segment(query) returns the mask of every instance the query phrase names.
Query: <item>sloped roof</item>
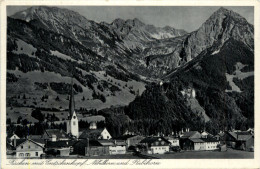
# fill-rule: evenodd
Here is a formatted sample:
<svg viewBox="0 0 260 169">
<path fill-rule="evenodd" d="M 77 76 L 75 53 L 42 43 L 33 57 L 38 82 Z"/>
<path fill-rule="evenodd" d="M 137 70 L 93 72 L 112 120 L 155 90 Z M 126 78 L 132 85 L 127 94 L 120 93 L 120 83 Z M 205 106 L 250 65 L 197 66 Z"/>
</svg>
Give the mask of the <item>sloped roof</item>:
<svg viewBox="0 0 260 169">
<path fill-rule="evenodd" d="M 240 140 L 245 141 L 251 138 L 252 137 L 254 136 L 251 135 L 238 135 L 237 141 L 238 140 Z"/>
<path fill-rule="evenodd" d="M 75 143 L 74 144 L 74 145 L 80 143 L 81 143 L 86 147 L 91 146 L 89 147 L 94 146 L 103 146 L 99 141 L 95 140 L 88 140 L 82 139 L 84 140 L 79 140 Z"/>
<path fill-rule="evenodd" d="M 43 144 L 45 144 L 45 140 L 40 138 L 38 139 L 29 139 L 32 140 L 37 143 L 45 145 Z"/>
<path fill-rule="evenodd" d="M 203 140 L 205 142 L 218 142 L 218 140 L 213 137 L 209 136 L 206 138 L 201 138 L 201 140 Z"/>
<path fill-rule="evenodd" d="M 88 129 L 82 132 L 82 134 L 78 137 L 81 139 L 85 139 L 90 138 L 97 137 L 101 136 L 102 131 L 103 133 L 104 128 L 99 128 L 101 129 Z"/>
<path fill-rule="evenodd" d="M 223 133 L 219 133 L 215 136 L 220 135 L 218 136 L 223 137 L 225 135 L 224 131 Z"/>
<path fill-rule="evenodd" d="M 41 139 L 42 137 L 42 135 L 29 135 L 28 138 L 31 139 Z"/>
<path fill-rule="evenodd" d="M 132 135 L 126 134 L 128 135 L 119 136 L 121 137 L 116 137 L 115 139 L 127 140 L 129 138 L 134 137 L 139 135 Z"/>
<path fill-rule="evenodd" d="M 123 140 L 108 140 L 102 139 L 104 140 L 97 140 L 98 142 L 104 146 L 126 146 L 126 142 Z"/>
<path fill-rule="evenodd" d="M 247 132 L 228 132 L 235 140 L 244 141 L 248 140 L 249 139 L 253 136 L 251 133 Z"/>
<path fill-rule="evenodd" d="M 7 133 L 7 138 L 11 138 L 14 134 L 15 135 L 19 137 L 16 133 Z"/>
<path fill-rule="evenodd" d="M 98 142 L 104 146 L 114 146 L 114 142 L 110 140 L 98 140 Z"/>
<path fill-rule="evenodd" d="M 35 140 L 29 139 L 17 139 L 16 142 L 16 147 L 17 147 L 23 144 L 27 141 L 29 141 L 33 143 L 38 145 L 39 146 L 43 148 L 44 146 L 44 145 L 38 142 L 33 141 Z"/>
<path fill-rule="evenodd" d="M 116 140 L 116 143 L 114 143 L 118 146 L 126 146 L 127 145 L 125 141 L 121 140 Z"/>
<path fill-rule="evenodd" d="M 166 136 L 168 137 L 163 137 L 168 140 L 175 139 L 173 140 L 178 139 L 180 139 L 178 137 L 174 136 Z"/>
<path fill-rule="evenodd" d="M 205 141 L 199 138 L 191 138 L 188 140 L 190 140 L 195 143 L 203 143 Z"/>
<path fill-rule="evenodd" d="M 45 132 L 49 137 L 53 137 L 51 136 L 54 135 L 58 138 L 56 139 L 66 138 L 70 138 L 68 134 L 64 131 L 60 129 L 46 129 Z"/>
<path fill-rule="evenodd" d="M 76 141 L 74 140 L 64 140 L 60 141 L 47 141 L 46 145 L 44 146 L 47 148 L 56 148 L 69 147 L 73 145 Z"/>
<path fill-rule="evenodd" d="M 187 138 L 191 137 L 197 133 L 200 133 L 197 131 L 190 131 L 188 132 L 184 132 L 182 137 L 180 138 Z"/>
<path fill-rule="evenodd" d="M 27 139 L 16 139 L 16 147 L 25 142 Z"/>
<path fill-rule="evenodd" d="M 147 137 L 145 138 L 139 142 L 141 143 L 145 143 L 150 144 L 155 142 L 159 140 L 160 139 L 161 139 L 167 143 L 171 144 L 170 143 L 167 139 L 166 139 L 163 137 Z"/>
</svg>

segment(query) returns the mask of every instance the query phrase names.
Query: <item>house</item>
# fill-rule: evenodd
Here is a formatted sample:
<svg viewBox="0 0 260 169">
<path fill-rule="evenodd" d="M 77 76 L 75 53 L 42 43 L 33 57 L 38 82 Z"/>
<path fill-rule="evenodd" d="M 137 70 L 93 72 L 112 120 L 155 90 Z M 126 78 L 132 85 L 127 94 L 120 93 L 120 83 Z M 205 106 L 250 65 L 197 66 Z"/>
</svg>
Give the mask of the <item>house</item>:
<svg viewBox="0 0 260 169">
<path fill-rule="evenodd" d="M 227 145 L 233 148 L 242 150 L 251 151 L 254 147 L 254 136 L 249 132 L 245 132 L 241 131 L 243 132 L 226 132 L 227 136 L 226 137 L 226 141 Z"/>
<path fill-rule="evenodd" d="M 192 150 L 197 151 L 210 150 L 214 150 L 219 149 L 218 145 L 221 143 L 216 139 L 213 136 L 213 135 L 205 131 L 201 133 L 200 133 L 196 131 L 191 131 L 189 132 L 184 133 L 180 140 L 180 145 L 183 150 Z"/>
<path fill-rule="evenodd" d="M 128 148 L 131 146 L 137 146 L 140 142 L 140 141 L 144 139 L 145 137 L 138 135 L 125 135 L 121 136 L 114 139 L 123 140 L 124 140 L 127 145 L 127 149 Z"/>
<path fill-rule="evenodd" d="M 50 154 L 56 156 L 69 156 L 72 151 L 73 153 L 73 144 L 77 141 L 73 140 L 62 140 L 58 141 L 47 141 L 45 147 L 47 148 L 45 149 L 47 154 Z"/>
<path fill-rule="evenodd" d="M 19 158 L 38 158 L 42 155 L 40 154 L 44 154 L 44 146 L 41 145 L 43 144 L 38 144 L 38 143 L 32 140 L 28 139 L 17 139 L 19 140 L 14 140 L 14 145 L 18 145 L 16 147 L 16 157 Z"/>
<path fill-rule="evenodd" d="M 59 141 L 66 140 L 70 140 L 71 138 L 66 132 L 60 129 L 46 129 L 44 132 L 43 136 L 42 137 L 43 139 L 51 141 Z"/>
<path fill-rule="evenodd" d="M 111 139 L 112 137 L 109 132 L 108 132 L 106 128 L 102 128 L 98 129 L 90 129 L 84 130 L 80 136 L 79 135 L 79 139 L 88 139 L 92 140 L 103 139 Z"/>
<path fill-rule="evenodd" d="M 221 144 L 225 144 L 226 138 L 226 133 L 225 132 L 222 132 L 218 133 L 218 134 L 214 136 L 216 140 L 217 138 L 218 142 L 219 140 Z"/>
<path fill-rule="evenodd" d="M 147 137 L 142 140 L 141 140 L 140 144 L 146 147 L 147 153 L 152 154 L 163 154 L 167 152 L 169 152 L 169 147 L 171 143 L 166 139 L 163 137 Z"/>
<path fill-rule="evenodd" d="M 201 134 L 197 131 L 187 131 L 189 132 L 184 132 L 182 136 L 181 135 L 181 139 L 192 138 L 201 138 Z"/>
<path fill-rule="evenodd" d="M 220 142 L 216 139 L 210 135 L 209 135 L 206 137 L 200 139 L 203 140 L 205 143 L 205 150 L 215 150 L 219 149 Z"/>
<path fill-rule="evenodd" d="M 109 150 L 109 154 L 113 155 L 114 154 L 126 154 L 126 145 L 127 145 L 125 141 L 123 140 L 98 140 L 99 143 L 104 146 L 108 146 Z"/>
<path fill-rule="evenodd" d="M 7 135 L 7 140 L 8 138 L 11 142 L 12 143 L 14 139 L 19 139 L 21 138 L 14 133 L 10 134 Z"/>
<path fill-rule="evenodd" d="M 189 132 L 184 132 L 180 138 L 179 143 L 179 144 L 181 148 L 181 149 L 186 150 L 194 150 L 194 146 L 196 142 L 197 145 L 200 141 L 201 143 L 201 140 L 197 140 L 195 139 L 200 139 L 201 137 L 201 133 L 200 133 L 197 131 L 187 131 Z M 195 140 L 190 140 L 193 139 Z"/>
<path fill-rule="evenodd" d="M 83 140 L 79 140 L 75 143 L 73 145 L 73 153 L 76 154 L 84 156 L 96 156 L 105 155 L 109 155 L 109 146 L 104 146 L 99 142 L 96 140 L 91 140 L 85 139 Z"/>
<path fill-rule="evenodd" d="M 202 131 L 204 132 L 201 132 L 201 138 L 207 138 L 208 136 L 212 137 L 214 136 L 206 131 Z"/>
<path fill-rule="evenodd" d="M 183 143 L 183 145 L 182 149 L 187 150 L 193 150 L 197 151 L 202 150 L 206 150 L 206 143 L 200 138 L 191 138 L 187 140 Z"/>
<path fill-rule="evenodd" d="M 165 137 L 171 144 L 171 146 L 175 147 L 176 146 L 180 146 L 179 142 L 179 138 L 177 137 L 171 136 L 167 136 L 169 137 Z"/>
</svg>

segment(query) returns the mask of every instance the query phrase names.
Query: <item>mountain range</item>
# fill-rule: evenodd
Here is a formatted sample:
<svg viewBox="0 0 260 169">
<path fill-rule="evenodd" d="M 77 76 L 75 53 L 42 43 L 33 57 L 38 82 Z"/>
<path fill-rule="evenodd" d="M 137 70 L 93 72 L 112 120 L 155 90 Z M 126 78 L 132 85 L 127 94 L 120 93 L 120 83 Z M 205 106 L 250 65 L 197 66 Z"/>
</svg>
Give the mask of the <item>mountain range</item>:
<svg viewBox="0 0 260 169">
<path fill-rule="evenodd" d="M 68 108 L 68 94 L 71 80 L 73 76 L 76 104 L 78 110 L 96 109 L 105 114 L 111 110 L 118 111 L 128 119 L 122 122 L 122 128 L 130 128 L 137 131 L 136 125 L 139 126 L 141 132 L 148 134 L 161 132 L 168 133 L 181 127 L 197 127 L 201 129 L 206 127 L 214 132 L 228 128 L 245 128 L 254 126 L 254 26 L 237 13 L 222 7 L 215 12 L 196 30 L 189 33 L 184 30 L 176 29 L 169 26 L 161 27 L 145 24 L 136 18 L 132 20 L 115 19 L 112 23 L 98 22 L 90 20 L 71 10 L 54 7 L 39 6 L 29 8 L 23 11 L 18 12 L 7 18 L 7 112 L 10 117 L 16 117 L 33 108 L 64 110 Z M 164 129 L 153 128 L 160 125 Z M 64 117 L 60 115 L 60 121 Z"/>
</svg>

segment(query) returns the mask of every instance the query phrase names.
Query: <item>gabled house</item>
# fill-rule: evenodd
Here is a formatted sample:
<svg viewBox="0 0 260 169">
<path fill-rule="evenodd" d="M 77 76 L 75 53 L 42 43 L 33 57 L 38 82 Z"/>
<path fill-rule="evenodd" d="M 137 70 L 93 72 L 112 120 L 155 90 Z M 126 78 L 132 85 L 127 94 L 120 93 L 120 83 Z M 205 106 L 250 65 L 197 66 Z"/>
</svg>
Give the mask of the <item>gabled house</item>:
<svg viewBox="0 0 260 169">
<path fill-rule="evenodd" d="M 105 155 L 109 155 L 109 146 L 104 146 L 97 140 L 91 140 L 86 139 L 82 140 L 79 140 L 75 143 L 73 145 L 73 153 L 76 154 L 84 156 L 96 156 Z"/>
<path fill-rule="evenodd" d="M 211 135 L 206 136 L 208 137 L 204 137 L 200 139 L 203 140 L 205 144 L 205 150 L 214 150 L 219 149 L 220 142 Z"/>
<path fill-rule="evenodd" d="M 192 138 L 201 138 L 201 134 L 197 131 L 190 131 L 188 132 L 184 132 L 182 136 L 181 135 L 181 139 Z"/>
<path fill-rule="evenodd" d="M 127 145 L 127 149 L 128 148 L 131 146 L 137 146 L 140 142 L 140 141 L 144 139 L 145 137 L 138 135 L 125 135 L 121 136 L 113 139 L 120 140 L 124 140 Z"/>
<path fill-rule="evenodd" d="M 125 154 L 126 152 L 126 145 L 127 145 L 125 141 L 123 140 L 97 140 L 100 144 L 104 146 L 108 146 L 109 150 L 109 154 L 113 155 L 114 154 Z"/>
<path fill-rule="evenodd" d="M 213 137 L 214 136 L 206 131 L 202 131 L 204 132 L 201 132 L 201 138 L 207 138 L 209 135 L 209 137 Z"/>
<path fill-rule="evenodd" d="M 193 150 L 197 151 L 210 150 L 215 150 L 219 148 L 218 146 L 220 143 L 218 140 L 213 137 L 213 135 L 205 131 L 201 133 L 200 133 L 196 131 L 190 131 L 192 132 L 187 132 L 181 137 L 180 142 L 181 149 L 186 150 Z"/>
<path fill-rule="evenodd" d="M 41 145 L 43 144 L 40 144 L 32 140 L 28 139 L 19 139 L 17 140 L 13 140 L 16 142 L 13 144 L 18 145 L 14 148 L 16 148 L 16 157 L 19 158 L 38 158 L 42 155 L 40 154 L 44 154 L 44 146 Z"/>
<path fill-rule="evenodd" d="M 179 138 L 174 136 L 167 136 L 169 137 L 165 137 L 171 144 L 171 146 L 176 147 L 174 146 L 179 146 L 180 145 L 179 142 Z"/>
<path fill-rule="evenodd" d="M 79 137 L 79 139 L 88 139 L 92 140 L 103 139 L 111 139 L 112 137 L 109 132 L 108 132 L 106 128 L 101 128 L 99 129 L 88 129 L 83 131 Z"/>
<path fill-rule="evenodd" d="M 69 156 L 72 151 L 73 153 L 73 144 L 77 141 L 73 140 L 61 140 L 59 141 L 47 141 L 45 146 L 46 148 L 46 153 L 49 154 L 56 156 Z"/>
<path fill-rule="evenodd" d="M 246 131 L 247 132 L 226 132 L 227 136 L 226 137 L 226 141 L 227 145 L 232 147 L 233 148 L 242 150 L 251 151 L 254 147 L 254 137 L 251 133 Z"/>
<path fill-rule="evenodd" d="M 66 140 L 70 140 L 71 138 L 66 132 L 60 129 L 46 129 L 44 132 L 43 136 L 42 137 L 43 139 L 51 141 L 59 141 Z"/>
<path fill-rule="evenodd" d="M 195 149 L 195 144 L 201 144 L 199 143 L 203 140 L 200 140 L 201 136 L 201 132 L 200 134 L 198 131 L 191 131 L 187 132 L 184 132 L 180 138 L 179 142 L 181 149 L 186 150 L 190 150 L 199 149 L 197 148 L 201 146 L 196 146 L 196 147 Z"/>
<path fill-rule="evenodd" d="M 225 144 L 226 140 L 226 133 L 225 132 L 221 132 L 214 136 L 215 140 L 216 138 L 219 142 L 220 141 L 221 144 Z"/>
<path fill-rule="evenodd" d="M 8 138 L 11 142 L 12 143 L 14 139 L 20 139 L 20 137 L 14 133 L 10 134 L 7 135 L 7 140 Z"/>
<path fill-rule="evenodd" d="M 169 152 L 169 147 L 171 144 L 168 140 L 163 137 L 146 137 L 145 139 L 141 140 L 140 144 L 143 146 L 147 147 L 146 148 L 147 153 L 152 154 L 163 154 L 167 152 Z"/>
</svg>

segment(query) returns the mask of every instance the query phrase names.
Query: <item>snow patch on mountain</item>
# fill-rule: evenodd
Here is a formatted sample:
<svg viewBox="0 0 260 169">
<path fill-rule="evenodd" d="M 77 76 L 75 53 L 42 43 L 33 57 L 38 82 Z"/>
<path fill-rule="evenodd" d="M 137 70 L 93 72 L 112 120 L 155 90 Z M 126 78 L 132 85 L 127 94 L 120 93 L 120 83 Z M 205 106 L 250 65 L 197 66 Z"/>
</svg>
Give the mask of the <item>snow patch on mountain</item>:
<svg viewBox="0 0 260 169">
<path fill-rule="evenodd" d="M 214 55 L 218 53 L 219 53 L 220 49 L 219 49 L 215 51 L 210 55 Z"/>
<path fill-rule="evenodd" d="M 152 37 L 156 39 L 161 39 L 172 38 L 176 37 L 176 36 L 170 33 L 166 32 L 157 32 L 159 33 L 150 34 L 151 36 Z M 179 33 L 178 34 L 179 36 Z"/>
</svg>

